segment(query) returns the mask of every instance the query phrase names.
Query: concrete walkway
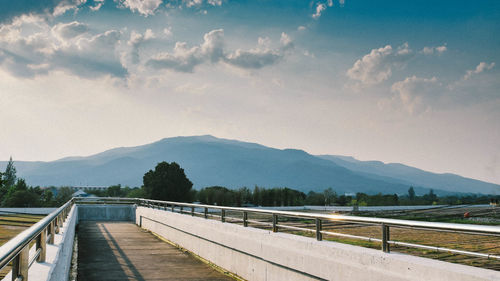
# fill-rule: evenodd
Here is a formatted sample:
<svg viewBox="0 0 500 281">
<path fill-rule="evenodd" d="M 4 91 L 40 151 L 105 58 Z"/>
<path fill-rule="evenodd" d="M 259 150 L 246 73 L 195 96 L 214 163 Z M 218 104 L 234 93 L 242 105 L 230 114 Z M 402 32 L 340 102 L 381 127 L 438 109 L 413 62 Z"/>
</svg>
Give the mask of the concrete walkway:
<svg viewBox="0 0 500 281">
<path fill-rule="evenodd" d="M 199 280 L 234 280 L 218 272 L 208 265 L 190 255 L 163 241 L 132 223 L 116 222 L 88 222 L 84 221 L 79 223 L 78 236 L 78 281 L 93 280 Z"/>
</svg>

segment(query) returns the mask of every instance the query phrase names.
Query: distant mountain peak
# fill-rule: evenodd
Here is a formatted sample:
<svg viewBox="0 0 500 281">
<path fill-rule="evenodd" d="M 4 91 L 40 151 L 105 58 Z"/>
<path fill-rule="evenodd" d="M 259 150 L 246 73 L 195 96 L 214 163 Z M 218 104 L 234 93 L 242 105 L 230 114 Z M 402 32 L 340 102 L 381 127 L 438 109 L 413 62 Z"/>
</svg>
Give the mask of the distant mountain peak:
<svg viewBox="0 0 500 281">
<path fill-rule="evenodd" d="M 500 193 L 500 186 L 450 174 L 435 174 L 398 163 L 385 164 L 379 161 L 360 161 L 350 156 L 312 155 L 303 150 L 290 148 L 278 149 L 254 143 L 216 137 L 211 135 L 197 135 L 165 138 L 148 144 L 130 147 L 113 148 L 90 156 L 67 157 L 53 162 L 31 162 L 15 161 L 19 176 L 25 178 L 30 185 L 50 186 L 79 185 L 83 184 L 94 185 L 106 185 L 119 184 L 131 186 L 141 186 L 144 173 L 153 168 L 161 161 L 176 162 L 182 166 L 196 188 L 215 185 L 237 188 L 245 186 L 251 188 L 256 185 L 267 187 L 289 187 L 307 192 L 311 190 L 318 191 L 331 187 L 338 192 L 392 193 L 405 194 L 410 186 L 414 186 L 418 194 L 427 193 L 431 187 L 437 194 L 462 192 L 469 193 Z M 0 169 L 7 164 L 0 162 Z"/>
</svg>

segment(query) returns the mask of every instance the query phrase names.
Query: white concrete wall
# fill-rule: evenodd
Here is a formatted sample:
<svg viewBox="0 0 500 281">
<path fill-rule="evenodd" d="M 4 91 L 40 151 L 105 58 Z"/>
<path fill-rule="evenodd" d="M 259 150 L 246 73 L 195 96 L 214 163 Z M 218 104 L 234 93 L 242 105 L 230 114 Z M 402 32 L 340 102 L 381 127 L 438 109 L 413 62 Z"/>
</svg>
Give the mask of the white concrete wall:
<svg viewBox="0 0 500 281">
<path fill-rule="evenodd" d="M 136 209 L 136 223 L 149 230 L 212 262 L 217 265 L 248 280 L 335 280 L 364 281 L 429 280 L 446 281 L 485 280 L 500 280 L 500 272 L 400 254 L 394 253 L 388 254 L 378 250 L 325 241 L 317 241 L 311 238 L 244 227 L 237 225 L 159 210 L 142 207 Z"/>
<path fill-rule="evenodd" d="M 28 281 L 44 281 L 48 280 L 57 281 L 63 281 L 68 280 L 72 254 L 75 231 L 75 227 L 78 220 L 78 216 L 77 207 L 74 205 L 71 210 L 59 233 L 54 236 L 54 245 L 47 244 L 46 261 L 42 263 L 34 262 L 32 266 L 29 268 L 28 277 Z M 12 280 L 11 273 L 9 273 L 2 281 L 8 281 Z M 35 254 L 35 245 L 30 250 L 30 257 Z"/>
<path fill-rule="evenodd" d="M 90 204 L 88 205 L 78 205 L 79 220 L 86 221 L 84 220 L 101 221 L 135 221 L 135 205 L 114 205 L 110 204 L 100 205 L 95 204 L 95 205 Z"/>
</svg>

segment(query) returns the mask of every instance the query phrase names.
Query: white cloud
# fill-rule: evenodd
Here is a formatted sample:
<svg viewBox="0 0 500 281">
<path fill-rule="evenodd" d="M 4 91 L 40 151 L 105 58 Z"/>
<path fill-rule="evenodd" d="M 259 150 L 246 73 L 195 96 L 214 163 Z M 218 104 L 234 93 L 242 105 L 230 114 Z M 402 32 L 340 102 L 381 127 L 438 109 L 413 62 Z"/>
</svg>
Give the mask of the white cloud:
<svg viewBox="0 0 500 281">
<path fill-rule="evenodd" d="M 92 78 L 107 74 L 118 77 L 126 77 L 129 73 L 123 66 L 117 53 L 116 49 L 121 37 L 121 32 L 114 30 L 110 30 L 103 33 L 95 35 L 91 37 L 84 37 L 80 38 L 73 44 L 57 49 L 54 53 L 54 55 L 49 57 L 49 61 L 54 69 L 64 69 L 69 72 L 82 77 Z"/>
<path fill-rule="evenodd" d="M 172 31 L 172 27 L 167 27 L 163 29 L 163 32 L 167 38 L 172 36 L 173 35 Z"/>
<path fill-rule="evenodd" d="M 163 0 L 120 0 L 120 4 L 134 12 L 138 11 L 137 12 L 145 16 L 154 15 L 155 12 L 161 4 Z"/>
<path fill-rule="evenodd" d="M 357 80 L 364 84 L 376 84 L 386 80 L 392 75 L 392 68 L 403 65 L 412 57 L 412 52 L 406 42 L 395 51 L 390 44 L 384 47 L 372 50 L 371 52 L 355 62 L 352 68 L 347 71 L 347 76 L 353 80 Z"/>
<path fill-rule="evenodd" d="M 484 72 L 486 70 L 491 70 L 495 65 L 495 63 L 493 62 L 489 64 L 485 62 L 480 62 L 474 70 L 468 70 L 462 79 L 464 80 L 468 80 L 469 79 L 473 76 L 480 73 Z"/>
<path fill-rule="evenodd" d="M 63 14 L 70 10 L 77 10 L 87 2 L 87 0 L 69 0 L 47 1 L 36 1 L 16 0 L 11 2 L 16 4 L 6 4 L 10 1 L 4 1 L 0 10 L 0 22 L 10 22 L 17 17 L 25 15 L 30 15 L 48 18 L 58 16 Z"/>
<path fill-rule="evenodd" d="M 189 48 L 185 42 L 177 42 L 172 53 L 160 53 L 151 58 L 147 63 L 148 66 L 158 69 L 170 69 L 182 72 L 193 72 L 196 66 L 206 62 L 215 63 L 222 62 L 245 69 L 258 69 L 275 63 L 284 57 L 285 52 L 293 47 L 293 43 L 289 36 L 285 33 L 281 33 L 280 43 L 280 47 L 276 49 L 269 48 L 271 43 L 269 38 L 259 38 L 258 43 L 256 48 L 248 50 L 238 49 L 232 52 L 225 51 L 224 32 L 221 28 L 205 34 L 203 44 Z"/>
<path fill-rule="evenodd" d="M 427 46 L 423 48 L 421 52 L 426 55 L 430 55 L 435 53 L 440 54 L 441 54 L 448 50 L 447 49 L 446 45 L 442 45 L 442 46 L 431 47 L 427 47 Z"/>
<path fill-rule="evenodd" d="M 53 26 L 51 31 L 53 35 L 61 39 L 62 40 L 66 40 L 74 38 L 79 36 L 87 32 L 89 29 L 87 24 L 82 23 L 75 21 L 68 23 L 59 23 Z"/>
<path fill-rule="evenodd" d="M 311 16 L 315 19 L 319 19 L 317 18 L 321 17 L 322 12 L 326 9 L 326 5 L 321 3 L 317 3 L 315 13 Z"/>
<path fill-rule="evenodd" d="M 306 27 L 304 26 L 300 26 L 296 29 L 299 31 L 303 31 L 306 30 Z"/>
<path fill-rule="evenodd" d="M 332 7 L 333 5 L 333 0 L 327 0 L 327 3 L 328 7 Z"/>
<path fill-rule="evenodd" d="M 93 3 L 94 1 L 94 6 L 89 6 L 89 8 L 93 11 L 98 11 L 104 4 L 105 0 L 94 0 Z"/>
<path fill-rule="evenodd" d="M 436 77 L 428 78 L 423 78 L 412 76 L 394 83 L 391 88 L 391 92 L 397 94 L 396 98 L 400 101 L 404 109 L 411 114 L 420 113 L 430 109 L 431 100 L 436 99 L 439 94 L 439 90 L 437 88 L 439 85 Z"/>
<path fill-rule="evenodd" d="M 214 30 L 204 35 L 204 42 L 200 45 L 189 48 L 186 42 L 177 42 L 172 53 L 161 53 L 156 55 L 147 62 L 147 65 L 159 69 L 171 69 L 182 72 L 193 72 L 194 68 L 205 61 L 209 61 L 216 62 L 222 58 L 223 54 L 223 44 L 224 46 L 223 38 L 224 34 L 222 29 Z"/>
<path fill-rule="evenodd" d="M 132 47 L 130 54 L 131 60 L 133 64 L 137 64 L 140 62 L 139 49 L 141 45 L 145 42 L 155 38 L 155 36 L 152 30 L 151 29 L 147 29 L 144 34 L 145 35 L 136 32 L 134 31 L 131 32 L 130 38 L 127 44 Z"/>
<path fill-rule="evenodd" d="M 99 75 L 108 74 L 112 76 L 123 77 L 127 76 L 127 71 L 121 64 L 116 51 L 116 47 L 121 35 L 119 31 L 109 31 L 95 35 L 88 34 L 88 27 L 84 24 L 78 22 L 62 23 L 50 26 L 40 17 L 24 16 L 18 18 L 8 25 L 0 25 L 0 49 L 4 50 L 0 56 L 0 66 L 12 74 L 19 77 L 33 77 L 54 70 L 62 69 L 69 73 L 85 77 L 95 77 Z"/>
<path fill-rule="evenodd" d="M 283 49 L 288 49 L 292 47 L 293 47 L 293 42 L 289 35 L 284 32 L 282 32 L 280 39 L 280 43 Z"/>
<path fill-rule="evenodd" d="M 203 1 L 201 0 L 183 0 L 183 1 L 187 7 L 198 7 L 202 5 Z"/>
<path fill-rule="evenodd" d="M 212 5 L 213 6 L 221 6 L 222 4 L 222 0 L 208 0 L 208 4 Z"/>
</svg>

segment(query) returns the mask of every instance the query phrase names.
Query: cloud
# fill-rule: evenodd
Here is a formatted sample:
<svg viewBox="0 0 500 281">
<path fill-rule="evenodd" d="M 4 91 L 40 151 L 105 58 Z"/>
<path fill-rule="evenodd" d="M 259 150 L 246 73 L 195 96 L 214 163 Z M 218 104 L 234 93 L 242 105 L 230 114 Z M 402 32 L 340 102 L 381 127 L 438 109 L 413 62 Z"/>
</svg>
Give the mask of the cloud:
<svg viewBox="0 0 500 281">
<path fill-rule="evenodd" d="M 214 30 L 204 35 L 204 42 L 200 45 L 189 48 L 186 42 L 177 42 L 172 53 L 161 53 L 156 55 L 147 62 L 148 66 L 158 69 L 170 69 L 181 72 L 192 72 L 196 66 L 206 61 L 216 62 L 223 57 L 223 46 L 224 44 L 223 39 L 224 33 L 222 29 Z"/>
<path fill-rule="evenodd" d="M 196 66 L 207 62 L 212 63 L 223 62 L 238 67 L 246 69 L 258 69 L 275 63 L 282 59 L 286 51 L 293 48 L 293 42 L 286 33 L 282 33 L 280 40 L 280 47 L 276 49 L 269 48 L 270 40 L 267 38 L 259 38 L 257 47 L 249 50 L 238 49 L 232 52 L 225 51 L 224 32 L 221 28 L 205 34 L 203 43 L 198 46 L 190 47 L 184 42 L 177 42 L 172 53 L 167 52 L 158 54 L 151 58 L 145 65 L 157 69 L 170 69 L 181 72 L 193 72 Z"/>
<path fill-rule="evenodd" d="M 476 67 L 474 70 L 468 70 L 462 79 L 463 80 L 467 80 L 471 78 L 471 77 L 475 75 L 483 72 L 487 70 L 491 70 L 495 65 L 495 63 L 493 62 L 489 64 L 485 62 L 480 62 Z"/>
<path fill-rule="evenodd" d="M 94 4 L 93 6 L 91 5 L 88 7 L 93 11 L 98 11 L 104 4 L 105 0 L 93 0 Z"/>
<path fill-rule="evenodd" d="M 441 54 L 448 50 L 447 49 L 446 45 L 441 45 L 443 46 L 429 47 L 424 47 L 421 52 L 426 55 L 430 55 L 435 53 L 437 54 Z"/>
<path fill-rule="evenodd" d="M 306 27 L 304 26 L 299 26 L 297 29 L 297 31 L 302 31 L 306 30 Z"/>
<path fill-rule="evenodd" d="M 173 35 L 172 31 L 172 27 L 167 27 L 163 29 L 163 32 L 164 34 L 167 38 L 172 36 Z"/>
<path fill-rule="evenodd" d="M 154 14 L 155 12 L 162 3 L 162 0 L 119 0 L 120 5 L 124 7 L 128 8 L 133 12 L 137 12 L 145 16 L 155 15 Z"/>
<path fill-rule="evenodd" d="M 147 29 L 144 34 L 145 35 L 136 32 L 134 31 L 131 32 L 130 38 L 127 44 L 132 47 L 130 54 L 131 60 L 133 64 L 137 64 L 140 62 L 139 49 L 140 47 L 143 43 L 155 38 L 155 36 L 151 29 Z"/>
<path fill-rule="evenodd" d="M 53 26 L 51 32 L 57 37 L 63 40 L 66 40 L 74 38 L 83 34 L 87 32 L 89 29 L 87 24 L 78 22 L 76 21 L 72 21 L 74 22 L 66 23 L 59 23 Z"/>
<path fill-rule="evenodd" d="M 262 68 L 266 66 L 274 64 L 281 60 L 284 56 L 285 52 L 293 47 L 293 43 L 291 39 L 287 34 L 283 32 L 280 39 L 280 48 L 274 49 L 269 48 L 270 42 L 269 38 L 259 38 L 257 48 L 252 49 L 248 50 L 243 50 L 239 49 L 234 52 L 230 54 L 225 58 L 225 62 L 232 65 L 242 68 L 249 69 L 257 69 Z"/>
<path fill-rule="evenodd" d="M 88 27 L 84 24 L 75 21 L 68 23 L 59 23 L 50 27 L 42 18 L 33 16 L 22 16 L 17 18 L 10 24 L 0 25 L 0 66 L 15 76 L 29 78 L 47 73 L 54 70 L 60 70 L 84 77 L 96 77 L 100 75 L 109 75 L 123 78 L 127 75 L 127 71 L 121 64 L 116 48 L 121 36 L 120 32 L 112 30 L 96 35 L 88 35 Z"/>
<path fill-rule="evenodd" d="M 17 17 L 24 15 L 45 16 L 57 16 L 62 14 L 71 9 L 76 9 L 81 6 L 85 4 L 88 0 L 45 0 L 47 1 L 39 0 L 14 0 L 7 4 L 2 4 L 2 8 L 0 10 L 0 23 L 6 23 L 10 22 Z"/>
<path fill-rule="evenodd" d="M 222 4 L 222 0 L 209 0 L 207 1 L 209 5 L 216 6 L 221 6 Z"/>
<path fill-rule="evenodd" d="M 395 98 L 400 101 L 405 110 L 412 114 L 420 113 L 430 109 L 431 100 L 436 99 L 440 91 L 436 88 L 440 86 L 436 77 L 428 78 L 423 78 L 412 76 L 394 83 L 391 88 L 391 92 L 397 95 Z"/>
<path fill-rule="evenodd" d="M 317 19 L 322 16 L 321 15 L 324 10 L 326 10 L 326 5 L 322 3 L 317 3 L 315 12 L 312 16 L 313 19 Z"/>
<path fill-rule="evenodd" d="M 359 59 L 354 63 L 353 67 L 346 71 L 347 76 L 353 80 L 357 80 L 364 84 L 377 84 L 388 79 L 392 74 L 392 68 L 404 65 L 413 55 L 407 43 L 406 43 L 394 50 L 391 45 L 386 45 L 385 47 L 374 49 L 368 54 Z"/>
<path fill-rule="evenodd" d="M 62 69 L 82 77 L 91 78 L 97 77 L 108 74 L 117 77 L 126 77 L 128 72 L 122 64 L 116 51 L 116 47 L 121 37 L 121 32 L 114 30 L 110 30 L 105 32 L 88 38 L 84 37 L 79 39 L 73 44 L 56 50 L 53 56 L 48 57 L 54 69 Z"/>
</svg>

